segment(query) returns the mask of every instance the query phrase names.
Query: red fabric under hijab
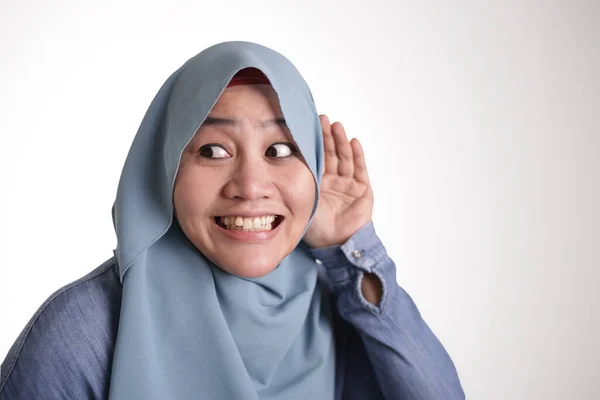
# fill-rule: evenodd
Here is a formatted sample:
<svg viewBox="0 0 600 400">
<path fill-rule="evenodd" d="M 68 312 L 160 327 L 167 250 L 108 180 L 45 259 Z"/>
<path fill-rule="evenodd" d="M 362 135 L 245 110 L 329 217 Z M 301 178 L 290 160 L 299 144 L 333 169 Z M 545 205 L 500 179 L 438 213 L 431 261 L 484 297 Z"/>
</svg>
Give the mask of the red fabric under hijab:
<svg viewBox="0 0 600 400">
<path fill-rule="evenodd" d="M 234 75 L 227 87 L 235 86 L 240 85 L 265 84 L 270 84 L 270 82 L 266 76 L 257 68 L 246 68 L 241 70 Z"/>
</svg>

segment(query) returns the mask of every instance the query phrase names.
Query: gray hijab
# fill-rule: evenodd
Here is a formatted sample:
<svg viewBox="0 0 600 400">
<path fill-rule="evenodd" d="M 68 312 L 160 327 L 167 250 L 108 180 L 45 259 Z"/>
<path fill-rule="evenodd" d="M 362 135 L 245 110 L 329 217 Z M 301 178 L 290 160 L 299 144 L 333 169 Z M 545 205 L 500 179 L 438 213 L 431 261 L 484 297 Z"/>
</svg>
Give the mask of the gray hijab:
<svg viewBox="0 0 600 400">
<path fill-rule="evenodd" d="M 263 46 L 245 42 L 227 42 L 210 47 L 189 60 L 167 79 L 152 102 L 143 120 L 126 159 L 113 209 L 113 220 L 117 236 L 116 258 L 123 287 L 121 313 L 113 362 L 109 398 L 119 400 L 152 399 L 285 400 L 334 399 L 335 354 L 329 301 L 317 283 L 317 269 L 313 258 L 302 241 L 271 273 L 259 278 L 247 279 L 228 274 L 203 256 L 187 238 L 173 217 L 173 187 L 182 152 L 202 123 L 232 77 L 241 69 L 255 66 L 267 76 L 278 96 L 283 115 L 298 146 L 315 179 L 317 187 L 313 215 L 318 201 L 318 190 L 323 168 L 323 150 L 319 120 L 309 88 L 297 70 L 285 57 Z"/>
</svg>

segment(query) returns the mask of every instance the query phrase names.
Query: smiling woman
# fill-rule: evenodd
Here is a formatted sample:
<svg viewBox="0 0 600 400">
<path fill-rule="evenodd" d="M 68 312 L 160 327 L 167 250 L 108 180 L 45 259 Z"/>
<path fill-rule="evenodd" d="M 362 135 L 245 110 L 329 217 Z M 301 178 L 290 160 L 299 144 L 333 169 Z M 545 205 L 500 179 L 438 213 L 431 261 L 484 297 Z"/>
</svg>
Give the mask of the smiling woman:
<svg viewBox="0 0 600 400">
<path fill-rule="evenodd" d="M 465 396 L 451 358 L 424 321 L 409 295 L 396 284 L 395 266 L 377 236 L 372 223 L 373 197 L 362 147 L 356 139 L 348 141 L 343 126 L 317 114 L 308 85 L 285 57 L 261 45 L 244 42 L 227 42 L 210 47 L 188 61 L 165 82 L 147 111 L 125 162 L 112 214 L 118 243 L 114 256 L 88 275 L 54 293 L 36 313 L 6 357 L 0 373 L 0 399 L 186 399 L 253 400 L 276 399 L 461 399 Z"/>
<path fill-rule="evenodd" d="M 199 129 L 183 152 L 176 180 L 173 198 L 176 218 L 186 235 L 207 258 L 226 271 L 237 276 L 251 278 L 262 276 L 270 272 L 290 253 L 301 239 L 310 217 L 315 199 L 315 180 L 297 148 L 283 118 L 276 93 L 268 83 L 228 85 Z M 252 74 L 243 70 L 235 76 Z"/>
</svg>

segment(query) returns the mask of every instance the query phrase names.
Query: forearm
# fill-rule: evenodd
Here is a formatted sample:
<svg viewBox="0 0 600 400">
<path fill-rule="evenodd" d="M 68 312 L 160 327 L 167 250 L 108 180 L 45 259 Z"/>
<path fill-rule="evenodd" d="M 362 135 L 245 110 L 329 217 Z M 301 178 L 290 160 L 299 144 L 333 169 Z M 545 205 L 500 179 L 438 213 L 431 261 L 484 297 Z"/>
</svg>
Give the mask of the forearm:
<svg viewBox="0 0 600 400">
<path fill-rule="evenodd" d="M 370 273 L 364 273 L 361 284 L 361 289 L 362 295 L 366 301 L 376 306 L 380 305 L 383 295 L 383 289 L 382 284 L 378 277 L 374 274 Z"/>
<path fill-rule="evenodd" d="M 359 332 L 383 394 L 387 399 L 465 399 L 454 364 L 440 342 L 422 318 L 415 304 L 410 297 L 397 283 L 394 263 L 387 255 L 385 249 L 375 234 L 372 224 L 368 224 L 343 245 L 333 248 L 313 250 L 313 254 L 323 263 L 333 284 L 339 313 L 347 321 Z M 379 283 L 382 291 L 376 291 Z"/>
</svg>

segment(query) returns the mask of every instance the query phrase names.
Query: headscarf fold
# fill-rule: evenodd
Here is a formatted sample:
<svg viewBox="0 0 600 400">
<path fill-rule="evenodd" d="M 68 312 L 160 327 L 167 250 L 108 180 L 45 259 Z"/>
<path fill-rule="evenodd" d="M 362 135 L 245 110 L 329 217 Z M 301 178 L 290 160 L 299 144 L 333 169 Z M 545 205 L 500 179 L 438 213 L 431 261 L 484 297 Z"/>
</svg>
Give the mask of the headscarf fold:
<svg viewBox="0 0 600 400">
<path fill-rule="evenodd" d="M 167 79 L 152 102 L 141 124 L 126 160 L 112 212 L 117 238 L 116 258 L 123 287 L 121 313 L 113 362 L 109 396 L 110 400 L 161 399 L 269 400 L 334 399 L 335 360 L 330 303 L 318 284 L 316 263 L 302 241 L 271 273 L 259 278 L 241 278 L 225 272 L 208 260 L 187 238 L 173 216 L 173 188 L 182 152 L 202 123 L 234 75 L 245 68 L 256 68 L 266 76 L 276 92 L 284 118 L 315 180 L 316 192 L 313 215 L 316 209 L 323 166 L 323 148 L 318 115 L 308 86 L 297 70 L 285 57 L 261 45 L 245 42 L 226 42 L 208 48 L 189 60 Z"/>
</svg>

